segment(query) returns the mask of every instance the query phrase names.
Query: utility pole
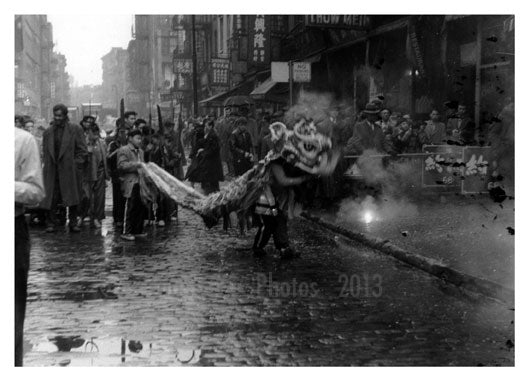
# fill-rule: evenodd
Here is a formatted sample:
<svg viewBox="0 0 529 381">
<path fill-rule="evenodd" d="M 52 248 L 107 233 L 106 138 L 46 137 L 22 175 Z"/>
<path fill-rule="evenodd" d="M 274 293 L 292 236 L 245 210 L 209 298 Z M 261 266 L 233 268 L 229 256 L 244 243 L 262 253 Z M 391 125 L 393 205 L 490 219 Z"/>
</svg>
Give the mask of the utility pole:
<svg viewBox="0 0 529 381">
<path fill-rule="evenodd" d="M 193 74 L 192 72 L 193 78 L 193 111 L 194 117 L 198 117 L 198 101 L 197 66 L 196 43 L 195 18 L 195 14 L 191 15 L 192 27 L 192 56 Z"/>
</svg>

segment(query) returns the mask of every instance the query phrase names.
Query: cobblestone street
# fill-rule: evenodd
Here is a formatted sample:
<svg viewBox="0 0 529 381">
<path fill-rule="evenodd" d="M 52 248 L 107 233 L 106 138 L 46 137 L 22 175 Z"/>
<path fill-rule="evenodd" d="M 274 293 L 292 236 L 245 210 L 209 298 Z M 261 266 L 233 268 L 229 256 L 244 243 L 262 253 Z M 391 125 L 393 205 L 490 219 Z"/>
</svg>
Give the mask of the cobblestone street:
<svg viewBox="0 0 529 381">
<path fill-rule="evenodd" d="M 291 238 L 302 257 L 282 261 L 270 247 L 267 258 L 255 259 L 250 250 L 252 237 L 239 238 L 233 229 L 226 234 L 219 226 L 207 231 L 199 217 L 186 210 L 180 210 L 180 222 L 168 227 L 148 228 L 149 236 L 141 242 L 123 242 L 113 231 L 111 218 L 107 218 L 101 231 L 85 229 L 79 234 L 57 233 L 48 235 L 42 230 L 32 229 L 32 257 L 25 331 L 25 366 L 180 365 L 305 365 L 514 365 L 514 312 L 512 307 L 479 297 L 466 295 L 457 288 L 384 255 L 340 238 L 304 220 L 292 222 Z"/>
</svg>

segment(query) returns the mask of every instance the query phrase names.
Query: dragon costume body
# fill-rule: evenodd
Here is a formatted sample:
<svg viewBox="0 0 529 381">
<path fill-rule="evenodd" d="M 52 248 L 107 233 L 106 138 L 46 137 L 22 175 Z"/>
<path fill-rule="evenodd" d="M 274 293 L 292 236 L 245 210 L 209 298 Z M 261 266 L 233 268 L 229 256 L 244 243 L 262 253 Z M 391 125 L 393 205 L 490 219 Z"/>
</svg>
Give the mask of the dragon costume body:
<svg viewBox="0 0 529 381">
<path fill-rule="evenodd" d="M 205 225 L 209 228 L 215 225 L 222 216 L 229 212 L 249 210 L 263 194 L 270 181 L 270 163 L 281 157 L 291 164 L 309 174 L 317 176 L 331 175 L 335 168 L 339 158 L 338 152 L 333 150 L 330 138 L 318 132 L 314 124 L 301 120 L 291 128 L 280 122 L 273 123 L 269 127 L 273 149 L 269 151 L 267 155 L 251 169 L 225 186 L 218 192 L 205 196 L 172 176 L 154 163 L 143 163 L 139 170 L 141 195 L 144 202 L 155 202 L 160 191 L 172 199 L 178 204 L 195 212 L 203 218 Z"/>
</svg>

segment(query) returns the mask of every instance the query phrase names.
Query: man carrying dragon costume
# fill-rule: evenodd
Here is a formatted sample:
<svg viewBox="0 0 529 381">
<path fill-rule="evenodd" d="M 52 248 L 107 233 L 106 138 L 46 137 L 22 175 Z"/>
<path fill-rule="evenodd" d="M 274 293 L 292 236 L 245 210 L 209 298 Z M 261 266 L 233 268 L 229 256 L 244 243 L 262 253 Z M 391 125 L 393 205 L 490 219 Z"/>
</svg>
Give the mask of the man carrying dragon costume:
<svg viewBox="0 0 529 381">
<path fill-rule="evenodd" d="M 192 210 L 201 216 L 208 228 L 214 226 L 223 215 L 232 211 L 255 210 L 258 229 L 253 248 L 256 255 L 265 255 L 264 248 L 272 235 L 276 248 L 280 250 L 281 256 L 292 256 L 295 252 L 289 247 L 287 231 L 287 220 L 293 216 L 294 204 L 294 192 L 293 187 L 301 184 L 312 176 L 329 176 L 334 170 L 339 158 L 338 152 L 333 150 L 331 139 L 317 131 L 314 124 L 302 119 L 290 129 L 280 121 L 269 125 L 273 149 L 251 169 L 225 186 L 218 192 L 205 196 L 175 178 L 153 163 L 144 163 L 139 171 L 142 198 L 146 201 L 155 200 L 158 192 L 162 192 L 182 206 Z"/>
</svg>

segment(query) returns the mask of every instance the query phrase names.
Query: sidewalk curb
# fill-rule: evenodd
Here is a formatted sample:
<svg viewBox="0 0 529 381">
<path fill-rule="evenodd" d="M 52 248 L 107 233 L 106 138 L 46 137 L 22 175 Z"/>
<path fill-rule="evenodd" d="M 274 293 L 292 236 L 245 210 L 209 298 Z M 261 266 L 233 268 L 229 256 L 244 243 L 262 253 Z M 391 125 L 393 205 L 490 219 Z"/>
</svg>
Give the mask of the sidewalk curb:
<svg viewBox="0 0 529 381">
<path fill-rule="evenodd" d="M 493 298 L 497 299 L 509 304 L 514 304 L 514 291 L 491 281 L 473 276 L 467 274 L 451 268 L 433 259 L 427 258 L 421 255 L 407 251 L 399 247 L 387 240 L 357 232 L 341 227 L 325 221 L 319 217 L 314 216 L 305 211 L 301 213 L 302 217 L 327 229 L 351 239 L 359 242 L 367 246 L 392 256 L 401 261 L 424 271 L 456 286 Z"/>
</svg>

